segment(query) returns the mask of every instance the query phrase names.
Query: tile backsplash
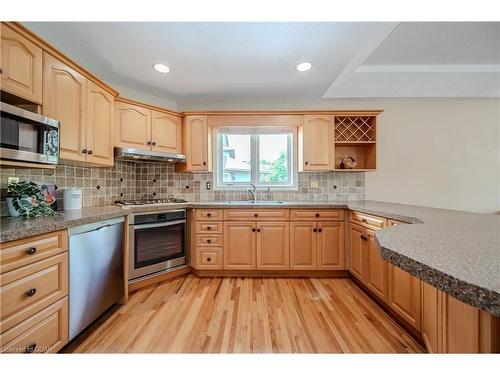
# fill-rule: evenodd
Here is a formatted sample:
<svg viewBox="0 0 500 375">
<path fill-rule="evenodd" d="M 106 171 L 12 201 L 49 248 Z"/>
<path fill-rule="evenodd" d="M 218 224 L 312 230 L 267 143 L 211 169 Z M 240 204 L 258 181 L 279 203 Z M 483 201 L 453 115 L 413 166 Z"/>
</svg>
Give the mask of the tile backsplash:
<svg viewBox="0 0 500 375">
<path fill-rule="evenodd" d="M 84 167 L 76 165 L 58 165 L 55 170 L 29 169 L 1 169 L 1 179 L 0 186 L 2 194 L 1 205 L 1 216 L 7 215 L 4 196 L 9 176 L 18 177 L 22 180 L 30 180 L 34 182 L 42 182 L 53 183 L 58 187 L 56 197 L 61 198 L 63 189 L 72 187 L 82 189 L 84 207 L 110 204 L 120 199 L 162 198 L 175 197 L 194 201 L 244 200 L 250 198 L 247 191 L 213 190 L 213 173 L 199 172 L 192 173 L 182 172 L 174 172 L 174 164 L 156 163 L 134 163 L 118 161 L 113 168 Z M 365 196 L 365 177 L 364 172 L 308 172 L 298 174 L 298 190 L 271 190 L 271 200 L 312 200 L 363 200 Z M 258 199 L 267 199 L 267 191 L 258 191 Z M 212 189 L 206 190 L 207 181 L 211 183 Z M 317 183 L 317 187 L 311 187 L 311 183 Z"/>
</svg>

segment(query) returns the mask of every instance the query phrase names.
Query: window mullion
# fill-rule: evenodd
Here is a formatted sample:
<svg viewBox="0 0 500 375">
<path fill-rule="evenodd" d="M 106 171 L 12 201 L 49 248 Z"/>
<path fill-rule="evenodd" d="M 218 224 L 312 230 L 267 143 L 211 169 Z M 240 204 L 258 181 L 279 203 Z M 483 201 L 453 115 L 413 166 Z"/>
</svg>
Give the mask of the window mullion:
<svg viewBox="0 0 500 375">
<path fill-rule="evenodd" d="M 251 137 L 251 181 L 254 185 L 258 186 L 259 162 L 258 158 L 259 152 L 258 135 L 256 134 L 252 134 Z"/>
</svg>

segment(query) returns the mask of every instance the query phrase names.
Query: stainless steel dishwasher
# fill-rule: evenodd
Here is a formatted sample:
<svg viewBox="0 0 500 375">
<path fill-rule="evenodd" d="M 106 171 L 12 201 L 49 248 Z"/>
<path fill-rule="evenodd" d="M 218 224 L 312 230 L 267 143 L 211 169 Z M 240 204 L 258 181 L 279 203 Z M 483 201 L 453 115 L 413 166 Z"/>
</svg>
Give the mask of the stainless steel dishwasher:
<svg viewBox="0 0 500 375">
<path fill-rule="evenodd" d="M 124 294 L 123 256 L 124 248 L 124 217 L 113 219 L 76 227 L 69 229 L 69 339 L 71 340 L 110 307 L 121 299 Z"/>
</svg>

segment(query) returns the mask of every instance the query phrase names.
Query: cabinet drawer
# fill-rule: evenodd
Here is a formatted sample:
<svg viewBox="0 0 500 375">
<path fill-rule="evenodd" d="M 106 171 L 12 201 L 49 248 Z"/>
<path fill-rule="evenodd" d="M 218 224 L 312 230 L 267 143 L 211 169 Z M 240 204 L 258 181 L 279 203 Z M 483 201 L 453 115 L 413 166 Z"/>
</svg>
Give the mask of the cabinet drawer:
<svg viewBox="0 0 500 375">
<path fill-rule="evenodd" d="M 391 219 L 388 219 L 387 222 L 387 226 L 390 227 L 396 225 L 398 225 L 407 224 L 407 223 Z"/>
<path fill-rule="evenodd" d="M 251 220 L 268 221 L 287 221 L 289 218 L 289 211 L 285 209 L 280 210 L 268 209 L 228 209 L 224 211 L 224 219 L 228 221 L 247 221 Z"/>
<path fill-rule="evenodd" d="M 195 209 L 194 212 L 194 218 L 197 220 L 223 220 L 223 211 L 219 209 Z"/>
<path fill-rule="evenodd" d="M 0 297 L 1 301 L 0 314 L 0 331 L 4 332 L 32 315 L 67 295 L 68 283 L 68 259 L 67 252 L 12 271 L 1 275 L 0 278 Z"/>
<path fill-rule="evenodd" d="M 380 229 L 386 227 L 387 219 L 362 213 L 352 211 L 350 214 L 350 221 L 371 229 Z"/>
<path fill-rule="evenodd" d="M 222 233 L 223 227 L 222 222 L 196 222 L 195 226 L 196 232 L 197 233 Z"/>
<path fill-rule="evenodd" d="M 207 248 L 197 248 L 197 260 L 196 269 L 222 269 L 222 248 L 215 249 Z"/>
<path fill-rule="evenodd" d="M 197 235 L 196 236 L 196 246 L 218 247 L 222 247 L 223 245 L 223 239 L 222 235 L 218 234 L 213 235 L 203 234 L 199 234 Z"/>
<path fill-rule="evenodd" d="M 67 251 L 68 247 L 68 242 L 67 231 L 63 230 L 38 236 L 0 244 L 0 273 L 8 272 L 15 269 Z"/>
<path fill-rule="evenodd" d="M 39 353 L 56 352 L 62 348 L 68 341 L 68 298 L 65 297 L 22 322 L 6 332 L 0 335 L 0 352 L 9 353 Z"/>
<path fill-rule="evenodd" d="M 314 220 L 319 221 L 334 221 L 339 220 L 339 221 L 344 219 L 344 210 L 339 209 L 333 210 L 325 210 L 317 209 L 319 210 L 311 209 L 292 209 L 290 212 L 290 221 L 310 221 Z"/>
</svg>

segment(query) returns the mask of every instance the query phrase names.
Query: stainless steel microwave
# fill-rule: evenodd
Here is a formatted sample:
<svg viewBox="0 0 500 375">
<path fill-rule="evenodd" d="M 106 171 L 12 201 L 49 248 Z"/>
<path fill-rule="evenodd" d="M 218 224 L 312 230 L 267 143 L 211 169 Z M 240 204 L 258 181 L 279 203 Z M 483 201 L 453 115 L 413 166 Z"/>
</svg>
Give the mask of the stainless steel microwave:
<svg viewBox="0 0 500 375">
<path fill-rule="evenodd" d="M 3 159 L 24 162 L 31 162 L 45 164 L 57 164 L 59 157 L 59 141 L 60 137 L 59 126 L 59 121 L 51 119 L 47 117 L 2 102 L 0 105 L 1 110 L 0 133 L 0 158 Z"/>
</svg>

